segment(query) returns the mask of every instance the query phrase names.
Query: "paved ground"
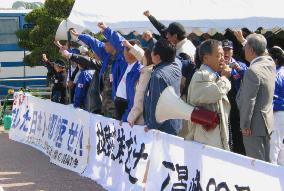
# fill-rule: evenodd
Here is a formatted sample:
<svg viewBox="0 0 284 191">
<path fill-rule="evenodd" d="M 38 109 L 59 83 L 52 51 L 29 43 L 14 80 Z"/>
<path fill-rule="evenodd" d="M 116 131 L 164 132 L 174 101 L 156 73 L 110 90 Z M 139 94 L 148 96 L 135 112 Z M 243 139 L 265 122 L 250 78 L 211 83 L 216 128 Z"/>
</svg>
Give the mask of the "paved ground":
<svg viewBox="0 0 284 191">
<path fill-rule="evenodd" d="M 87 178 L 82 177 L 76 173 L 69 171 L 55 165 L 51 164 L 46 156 L 39 151 L 28 146 L 9 140 L 7 132 L 3 131 L 3 127 L 0 127 L 0 191 L 1 191 L 1 185 L 4 189 L 4 191 L 100 191 L 105 190 L 93 181 Z"/>
</svg>

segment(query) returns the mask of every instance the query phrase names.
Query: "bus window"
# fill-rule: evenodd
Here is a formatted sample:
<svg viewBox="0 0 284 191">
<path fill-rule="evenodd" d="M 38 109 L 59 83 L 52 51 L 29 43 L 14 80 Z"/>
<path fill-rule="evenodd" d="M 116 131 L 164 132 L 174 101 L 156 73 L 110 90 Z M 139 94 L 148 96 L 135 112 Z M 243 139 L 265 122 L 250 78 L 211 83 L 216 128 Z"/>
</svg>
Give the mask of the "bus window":
<svg viewBox="0 0 284 191">
<path fill-rule="evenodd" d="M 16 34 L 15 34 L 16 32 L 19 28 L 19 18 L 17 17 L 0 17 L 0 45 L 7 44 L 17 44 L 18 40 Z"/>
</svg>

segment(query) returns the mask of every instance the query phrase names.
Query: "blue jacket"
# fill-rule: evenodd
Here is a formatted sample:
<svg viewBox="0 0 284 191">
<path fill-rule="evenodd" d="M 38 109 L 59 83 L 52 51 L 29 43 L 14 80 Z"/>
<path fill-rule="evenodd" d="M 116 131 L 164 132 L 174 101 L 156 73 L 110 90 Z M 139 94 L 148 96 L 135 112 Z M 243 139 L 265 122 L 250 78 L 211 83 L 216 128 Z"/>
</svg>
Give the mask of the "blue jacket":
<svg viewBox="0 0 284 191">
<path fill-rule="evenodd" d="M 284 66 L 280 67 L 279 65 L 276 69 L 275 89 L 275 91 L 273 99 L 273 103 L 274 111 L 284 111 Z"/>
<path fill-rule="evenodd" d="M 67 51 L 70 53 L 76 54 L 80 54 L 80 50 L 76 48 L 69 48 Z"/>
<path fill-rule="evenodd" d="M 94 72 L 93 70 L 82 70 L 78 78 L 78 80 L 76 84 L 74 96 L 74 104 L 73 104 L 75 108 L 80 107 L 86 108 L 85 107 L 86 97 L 89 86 L 92 80 L 92 79 Z"/>
<path fill-rule="evenodd" d="M 230 64 L 232 64 L 236 63 L 240 65 L 240 69 L 239 71 L 235 69 L 232 69 L 231 73 L 232 81 L 233 79 L 233 84 L 235 88 L 235 89 L 237 93 L 239 89 L 241 84 L 241 79 L 242 81 L 245 72 L 248 68 L 245 63 L 244 63 L 237 61 L 233 58 L 232 57 Z"/>
<path fill-rule="evenodd" d="M 145 92 L 144 103 L 144 109 L 143 114 L 145 121 L 145 123 L 149 129 L 157 129 L 164 132 L 175 135 L 178 133 L 181 128 L 181 120 L 174 119 L 168 120 L 160 124 L 156 120 L 155 114 L 156 110 L 156 106 L 160 96 L 163 91 L 166 87 L 171 86 L 174 88 L 175 92 L 179 97 L 180 93 L 180 86 L 182 75 L 180 66 L 175 62 L 171 63 L 161 63 L 155 66 L 154 66 L 149 83 L 148 87 Z M 166 110 L 171 108 L 165 108 Z"/>
<path fill-rule="evenodd" d="M 134 65 L 130 72 L 127 74 L 126 79 L 126 91 L 128 106 L 124 113 L 122 117 L 122 120 L 125 122 L 127 122 L 128 115 L 132 108 L 134 104 L 135 91 L 136 85 L 139 79 L 140 75 L 141 68 L 144 66 L 138 61 L 134 64 Z M 121 79 L 123 76 L 122 74 Z"/>
<path fill-rule="evenodd" d="M 113 101 L 115 99 L 116 91 L 120 81 L 121 77 L 124 73 L 127 67 L 127 63 L 125 60 L 123 53 L 124 48 L 122 44 L 122 42 L 124 39 L 120 34 L 115 31 L 111 30 L 110 28 L 106 28 L 104 31 L 104 35 L 106 38 L 113 46 L 117 51 L 115 58 L 112 65 L 111 72 L 113 76 L 112 89 L 112 97 Z M 99 74 L 99 81 L 102 92 L 103 84 L 102 86 L 103 80 L 103 76 L 108 66 L 111 55 L 107 53 L 104 47 L 104 43 L 89 35 L 83 34 L 82 34 L 77 38 L 90 47 L 102 61 L 102 67 Z"/>
</svg>

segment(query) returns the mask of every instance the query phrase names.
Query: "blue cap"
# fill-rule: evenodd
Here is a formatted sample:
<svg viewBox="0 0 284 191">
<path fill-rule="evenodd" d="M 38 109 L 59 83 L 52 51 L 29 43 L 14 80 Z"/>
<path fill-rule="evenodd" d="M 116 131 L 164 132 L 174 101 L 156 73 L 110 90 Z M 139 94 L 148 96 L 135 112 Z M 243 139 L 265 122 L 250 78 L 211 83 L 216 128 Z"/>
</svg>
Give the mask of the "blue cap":
<svg viewBox="0 0 284 191">
<path fill-rule="evenodd" d="M 224 48 L 228 48 L 233 49 L 233 42 L 229 40 L 223 40 L 222 43 L 222 47 Z"/>
</svg>

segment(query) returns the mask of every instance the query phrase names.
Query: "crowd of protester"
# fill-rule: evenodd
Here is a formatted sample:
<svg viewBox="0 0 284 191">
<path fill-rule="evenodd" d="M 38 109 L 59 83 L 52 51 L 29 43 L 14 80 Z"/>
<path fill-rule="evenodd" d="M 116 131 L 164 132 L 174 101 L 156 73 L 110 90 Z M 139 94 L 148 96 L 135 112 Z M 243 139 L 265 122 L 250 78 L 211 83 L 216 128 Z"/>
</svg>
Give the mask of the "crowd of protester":
<svg viewBox="0 0 284 191">
<path fill-rule="evenodd" d="M 187 140 L 191 140 L 280 165 L 284 165 L 284 52 L 278 45 L 267 50 L 267 42 L 262 34 L 251 34 L 244 38 L 242 31 L 234 31 L 234 35 L 242 46 L 247 64 L 234 58 L 234 43 L 229 40 L 220 41 L 212 39 L 203 40 L 197 47 L 188 39 L 184 26 L 176 21 L 166 27 L 147 11 L 144 14 L 160 34 L 154 34 L 150 31 L 145 31 L 142 36 L 147 43 L 144 48 L 137 39 L 126 40 L 119 32 L 115 31 L 102 22 L 97 24 L 105 38 L 100 40 L 88 34 L 78 34 L 74 28 L 70 30 L 71 35 L 77 39 L 83 45 L 78 48 L 70 47 L 66 44 L 62 45 L 57 40 L 56 45 L 65 60 L 50 60 L 43 53 L 43 60 L 48 70 L 48 78 L 52 80 L 52 93 L 51 100 L 58 103 L 71 104 L 76 108 L 80 108 L 93 113 L 110 117 L 129 124 L 129 126 L 138 125 L 145 125 L 145 131 L 156 129 L 174 135 L 181 136 Z M 161 123 L 157 122 L 155 113 L 157 103 L 162 93 L 168 86 L 172 86 L 176 94 L 183 100 L 192 106 L 200 107 L 219 113 L 219 122 L 215 128 L 208 129 L 200 124 L 178 119 L 170 119 Z M 169 111 L 172 108 L 164 108 Z"/>
</svg>

